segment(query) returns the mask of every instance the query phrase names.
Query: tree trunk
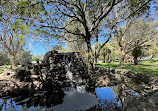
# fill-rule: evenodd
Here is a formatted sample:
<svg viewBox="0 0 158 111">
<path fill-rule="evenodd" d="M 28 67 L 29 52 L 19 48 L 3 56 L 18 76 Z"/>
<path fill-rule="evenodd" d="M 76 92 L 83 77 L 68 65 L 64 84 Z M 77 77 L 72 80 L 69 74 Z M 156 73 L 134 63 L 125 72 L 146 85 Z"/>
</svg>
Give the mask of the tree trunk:
<svg viewBox="0 0 158 111">
<path fill-rule="evenodd" d="M 105 55 L 103 55 L 103 63 L 105 63 Z"/>
<path fill-rule="evenodd" d="M 124 67 L 125 57 L 125 53 L 124 49 L 121 48 L 121 56 L 120 67 Z"/>
<path fill-rule="evenodd" d="M 90 40 L 87 41 L 88 55 L 88 74 L 91 75 L 91 73 L 94 69 L 94 65 L 96 65 L 92 62 L 94 62 L 93 59 L 93 52 L 92 52 Z"/>
<path fill-rule="evenodd" d="M 13 68 L 17 67 L 16 58 L 15 56 L 11 55 L 9 55 L 10 60 Z"/>
<path fill-rule="evenodd" d="M 125 58 L 127 59 L 125 60 L 128 65 L 129 62 L 129 58 Z"/>
<path fill-rule="evenodd" d="M 96 33 L 96 38 L 95 49 L 94 62 L 95 65 L 98 61 L 97 62 L 98 58 L 97 52 L 98 44 L 98 29 Z"/>
<path fill-rule="evenodd" d="M 154 56 L 155 55 L 151 55 L 150 58 L 150 60 L 152 60 Z"/>
<path fill-rule="evenodd" d="M 95 55 L 94 62 L 94 64 L 98 63 L 98 57 L 99 56 Z"/>
<path fill-rule="evenodd" d="M 134 65 L 138 65 L 138 57 L 134 57 Z"/>
<path fill-rule="evenodd" d="M 110 55 L 108 53 L 107 58 L 107 63 L 111 63 L 110 59 Z"/>
</svg>

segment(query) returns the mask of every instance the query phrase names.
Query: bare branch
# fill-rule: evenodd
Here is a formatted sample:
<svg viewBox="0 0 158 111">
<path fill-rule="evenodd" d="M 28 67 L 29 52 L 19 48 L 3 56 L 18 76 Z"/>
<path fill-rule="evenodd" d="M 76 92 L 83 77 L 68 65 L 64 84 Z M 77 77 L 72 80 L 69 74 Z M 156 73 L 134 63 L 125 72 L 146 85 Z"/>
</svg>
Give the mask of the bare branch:
<svg viewBox="0 0 158 111">
<path fill-rule="evenodd" d="M 93 31 L 94 31 L 101 21 L 103 19 L 109 14 L 113 7 L 114 7 L 115 3 L 116 0 L 113 0 L 111 5 L 107 12 L 105 13 L 101 16 L 99 16 L 101 17 L 97 19 L 99 20 L 95 20 L 97 21 L 93 23 L 90 29 L 91 34 Z"/>
<path fill-rule="evenodd" d="M 139 7 L 134 11 L 130 14 L 124 19 L 120 21 L 117 21 L 116 24 L 120 23 L 127 20 L 129 18 L 134 14 L 136 13 L 142 8 L 150 2 L 152 0 L 148 0 L 148 1 L 144 3 L 144 4 Z"/>
</svg>

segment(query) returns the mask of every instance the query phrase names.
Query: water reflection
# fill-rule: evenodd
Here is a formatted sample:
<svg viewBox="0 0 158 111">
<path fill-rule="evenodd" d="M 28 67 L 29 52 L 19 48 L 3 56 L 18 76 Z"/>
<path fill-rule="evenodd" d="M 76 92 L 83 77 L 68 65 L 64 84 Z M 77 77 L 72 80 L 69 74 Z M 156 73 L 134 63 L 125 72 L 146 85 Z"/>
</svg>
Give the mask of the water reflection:
<svg viewBox="0 0 158 111">
<path fill-rule="evenodd" d="M 14 101 L 11 99 L 0 99 L 0 110 L 3 111 L 20 111 L 21 108 L 22 110 L 22 105 L 16 105 Z"/>
<path fill-rule="evenodd" d="M 99 89 L 99 87 L 95 89 L 96 94 L 98 99 L 99 99 L 98 102 L 98 104 L 99 108 L 107 111 L 111 110 L 120 109 L 121 105 L 122 106 L 120 101 L 117 101 L 117 96 L 113 90 L 113 87 L 100 87 Z"/>
<path fill-rule="evenodd" d="M 109 87 L 99 87 L 95 89 L 96 96 L 98 99 L 98 105 L 92 110 L 89 111 L 93 111 L 99 110 L 108 111 L 121 111 L 125 110 L 130 107 L 130 105 L 137 101 L 140 96 L 146 94 L 138 90 L 138 92 L 134 90 L 126 84 L 122 83 L 117 85 Z M 87 109 L 88 105 L 87 104 L 92 102 L 92 100 L 89 100 L 94 96 L 91 96 L 87 91 L 86 93 L 88 94 L 82 93 L 77 92 L 75 93 L 74 93 L 70 96 L 65 96 L 65 100 L 64 100 L 63 104 L 60 105 L 60 104 L 53 108 L 55 109 L 59 109 L 58 107 L 64 108 L 65 106 L 68 111 L 69 108 L 66 106 L 76 106 L 71 110 L 73 111 L 73 109 L 77 110 L 78 109 Z M 25 111 L 42 110 L 46 111 L 52 109 L 51 107 L 47 108 L 42 106 L 35 106 L 37 107 L 32 106 L 28 108 L 25 106 L 30 106 L 29 103 L 22 105 L 16 105 L 16 103 L 12 100 L 14 99 L 0 99 L 0 110 L 3 111 L 18 111 L 22 110 Z M 94 106 L 93 105 L 90 104 L 90 107 Z M 90 99 L 85 99 L 89 97 Z M 82 106 L 83 107 L 78 107 L 78 106 Z M 79 104 L 80 102 L 81 104 L 81 105 Z M 47 96 L 49 96 L 48 94 Z M 33 100 L 32 101 L 33 103 Z M 77 104 L 79 105 L 76 105 Z"/>
<path fill-rule="evenodd" d="M 130 104 L 135 102 L 142 94 L 145 94 L 143 93 L 139 93 L 131 89 L 128 88 L 130 87 L 126 87 L 126 85 L 122 83 L 123 84 L 115 85 L 117 86 L 105 87 L 99 87 L 95 89 L 96 95 L 99 100 L 98 101 L 98 108 L 96 109 L 101 109 L 107 111 L 119 111 L 126 110 L 129 105 L 130 107 Z"/>
</svg>

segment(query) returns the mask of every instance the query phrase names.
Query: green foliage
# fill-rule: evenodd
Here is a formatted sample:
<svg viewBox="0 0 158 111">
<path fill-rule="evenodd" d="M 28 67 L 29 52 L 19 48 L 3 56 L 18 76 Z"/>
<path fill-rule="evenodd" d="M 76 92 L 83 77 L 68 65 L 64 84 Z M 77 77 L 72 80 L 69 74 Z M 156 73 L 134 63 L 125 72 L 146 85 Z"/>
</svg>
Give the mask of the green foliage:
<svg viewBox="0 0 158 111">
<path fill-rule="evenodd" d="M 132 52 L 132 56 L 134 56 L 136 58 L 140 57 L 142 55 L 142 51 L 140 47 L 137 47 L 133 49 Z"/>
<path fill-rule="evenodd" d="M 97 65 L 95 66 L 108 68 L 123 69 L 128 69 L 135 72 L 147 74 L 150 74 L 158 76 L 158 67 L 155 65 L 138 65 L 136 66 L 132 65 L 127 65 L 126 63 L 125 67 L 120 67 L 119 64 L 109 63 L 97 63 L 99 64 L 95 64 Z"/>
<path fill-rule="evenodd" d="M 3 73 L 4 69 L 0 69 L 0 74 Z"/>
<path fill-rule="evenodd" d="M 40 12 L 41 6 L 40 5 L 32 3 L 32 2 L 28 0 L 26 0 L 18 2 L 17 9 L 16 8 L 17 13 L 21 16 L 31 17 L 37 15 L 41 14 L 40 13 L 39 10 Z"/>
<path fill-rule="evenodd" d="M 58 45 L 56 45 L 50 50 L 54 50 L 58 51 L 63 49 L 63 47 Z"/>
<path fill-rule="evenodd" d="M 108 42 L 102 49 L 100 53 L 100 54 L 99 58 L 102 59 L 103 59 L 103 57 L 104 55 L 107 60 L 107 58 L 108 54 L 110 58 L 113 62 L 115 59 L 118 59 L 120 54 L 119 55 L 120 51 L 119 53 L 119 48 L 117 44 L 116 45 L 115 41 L 110 41 L 112 42 Z M 100 48 L 101 44 L 99 44 L 98 48 Z"/>
<path fill-rule="evenodd" d="M 134 11 L 136 7 L 140 7 L 139 6 L 144 4 L 146 1 L 147 0 L 127 0 L 127 3 L 131 6 L 128 8 L 132 11 Z M 147 12 L 150 8 L 150 3 L 149 3 L 143 7 L 141 8 L 143 9 L 139 10 L 140 11 L 136 14 L 141 14 Z"/>
<path fill-rule="evenodd" d="M 1 52 L 0 55 L 0 66 L 5 65 L 10 63 L 9 60 L 8 55 L 5 53 Z"/>
<path fill-rule="evenodd" d="M 16 58 L 17 63 L 21 65 L 31 62 L 32 58 L 32 56 L 29 51 L 21 50 L 17 53 Z"/>
<path fill-rule="evenodd" d="M 19 53 L 16 54 L 16 63 L 20 64 L 20 65 L 31 62 L 32 56 L 29 51 L 21 50 L 17 52 Z M 7 53 L 5 52 L 1 52 L 0 55 L 0 66 L 5 65 L 9 65 L 10 63 L 11 65 L 10 60 Z"/>
<path fill-rule="evenodd" d="M 33 57 L 32 60 L 33 61 L 39 61 L 41 59 L 37 57 Z"/>
</svg>

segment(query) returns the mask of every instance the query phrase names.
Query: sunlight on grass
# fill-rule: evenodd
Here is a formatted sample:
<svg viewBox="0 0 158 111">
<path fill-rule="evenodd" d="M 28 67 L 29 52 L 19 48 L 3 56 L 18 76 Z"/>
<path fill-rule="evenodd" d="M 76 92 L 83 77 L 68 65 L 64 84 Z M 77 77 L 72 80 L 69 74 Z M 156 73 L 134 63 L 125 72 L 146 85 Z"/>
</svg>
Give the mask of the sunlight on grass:
<svg viewBox="0 0 158 111">
<path fill-rule="evenodd" d="M 10 68 L 12 66 L 10 65 L 2 65 L 4 66 L 0 66 L 0 74 L 3 73 L 6 68 Z M 14 70 L 18 68 L 19 67 L 21 67 L 21 65 L 17 65 L 17 67 L 13 68 Z"/>
<path fill-rule="evenodd" d="M 101 67 L 109 68 L 124 69 L 130 69 L 131 70 L 139 73 L 150 74 L 158 76 L 158 66 L 156 65 L 136 65 L 138 66 L 131 65 L 127 65 L 126 63 L 125 67 L 122 68 L 118 65 L 120 64 L 112 63 L 99 63 L 97 64 L 96 65 L 96 66 Z"/>
<path fill-rule="evenodd" d="M 3 73 L 4 69 L 0 69 L 0 74 Z"/>
<path fill-rule="evenodd" d="M 141 63 L 153 63 L 158 64 L 158 59 L 154 60 L 143 60 L 139 62 Z"/>
</svg>

